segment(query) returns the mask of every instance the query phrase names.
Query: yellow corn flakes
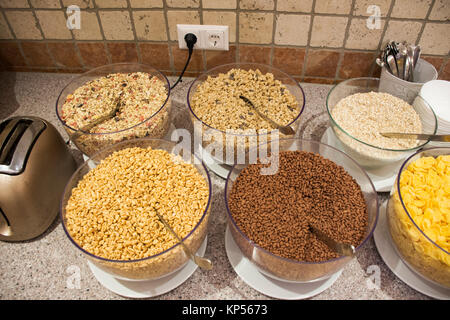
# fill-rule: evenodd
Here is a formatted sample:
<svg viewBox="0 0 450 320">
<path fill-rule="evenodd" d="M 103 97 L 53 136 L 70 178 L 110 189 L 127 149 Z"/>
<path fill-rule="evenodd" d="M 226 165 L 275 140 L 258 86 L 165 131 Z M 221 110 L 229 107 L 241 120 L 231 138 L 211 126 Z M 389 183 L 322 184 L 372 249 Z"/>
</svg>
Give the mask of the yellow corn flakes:
<svg viewBox="0 0 450 320">
<path fill-rule="evenodd" d="M 450 155 L 436 157 L 423 157 L 410 164 L 402 174 L 400 181 L 401 194 L 405 205 L 411 217 L 423 232 L 438 245 L 449 253 L 450 250 L 450 236 L 449 238 L 450 227 L 449 213 L 450 203 L 450 176 L 448 175 L 450 166 Z M 429 246 L 434 246 L 430 242 Z"/>
<path fill-rule="evenodd" d="M 444 250 L 439 249 L 423 236 L 405 213 L 395 188 L 388 206 L 388 218 L 392 237 L 403 257 L 421 273 L 433 280 L 450 288 L 450 161 L 450 155 L 443 155 L 436 158 L 432 157 L 423 157 L 411 163 L 402 173 L 400 179 L 400 191 L 403 202 L 414 223 L 419 227 L 426 236 Z"/>
</svg>

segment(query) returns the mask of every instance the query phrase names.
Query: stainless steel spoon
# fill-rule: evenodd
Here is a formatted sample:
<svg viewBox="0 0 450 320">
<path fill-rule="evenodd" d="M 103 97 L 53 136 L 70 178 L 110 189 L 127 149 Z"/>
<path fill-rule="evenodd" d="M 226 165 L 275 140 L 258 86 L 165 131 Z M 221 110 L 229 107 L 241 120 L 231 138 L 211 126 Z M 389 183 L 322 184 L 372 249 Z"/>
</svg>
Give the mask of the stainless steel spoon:
<svg viewBox="0 0 450 320">
<path fill-rule="evenodd" d="M 295 135 L 295 131 L 289 126 L 284 126 L 279 124 L 268 117 L 259 111 L 249 99 L 242 95 L 238 97 L 245 101 L 248 105 L 250 105 L 255 112 L 263 119 L 279 130 L 282 133 L 286 135 Z"/>
<path fill-rule="evenodd" d="M 213 266 L 212 262 L 208 259 L 203 257 L 201 257 L 193 253 L 177 234 L 171 227 L 168 223 L 162 216 L 154 206 L 153 208 L 158 218 L 163 224 L 167 230 L 169 230 L 172 234 L 177 240 L 179 244 L 183 247 L 183 249 L 188 257 L 196 264 L 201 268 L 205 270 L 211 270 Z"/>
<path fill-rule="evenodd" d="M 311 232 L 320 240 L 323 242 L 331 249 L 336 253 L 337 253 L 342 256 L 348 256 L 353 257 L 355 254 L 355 248 L 353 245 L 344 243 L 338 242 L 329 237 L 324 233 L 320 230 L 310 225 L 309 227 Z"/>
<path fill-rule="evenodd" d="M 97 125 L 115 116 L 116 114 L 119 110 L 121 106 L 121 98 L 122 94 L 121 92 L 115 101 L 115 105 L 113 109 L 107 114 L 98 118 L 95 120 L 91 122 L 74 132 L 70 137 L 71 140 L 74 141 Z"/>
<path fill-rule="evenodd" d="M 433 135 L 427 134 L 407 133 L 394 133 L 388 132 L 390 133 L 379 133 L 383 136 L 388 138 L 409 139 L 422 140 L 437 141 L 446 142 L 450 142 L 450 135 Z"/>
</svg>

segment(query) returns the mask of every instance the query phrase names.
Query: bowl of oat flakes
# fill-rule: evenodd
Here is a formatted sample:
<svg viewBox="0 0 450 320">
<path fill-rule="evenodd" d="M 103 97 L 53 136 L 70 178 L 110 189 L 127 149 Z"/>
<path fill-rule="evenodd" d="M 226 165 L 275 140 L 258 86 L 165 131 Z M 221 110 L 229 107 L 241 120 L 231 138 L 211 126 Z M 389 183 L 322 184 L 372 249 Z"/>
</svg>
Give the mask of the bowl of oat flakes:
<svg viewBox="0 0 450 320">
<path fill-rule="evenodd" d="M 428 141 L 420 141 L 413 139 L 386 138 L 380 134 L 384 132 L 416 133 L 435 134 L 437 130 L 437 119 L 430 104 L 420 96 L 412 93 L 410 89 L 404 87 L 395 89 L 391 88 L 389 93 L 379 89 L 380 80 L 376 78 L 355 78 L 344 81 L 333 87 L 327 96 L 326 105 L 332 130 L 338 143 L 339 148 L 351 156 L 359 163 L 366 168 L 374 168 L 394 163 L 400 163 L 428 143 Z M 425 120 L 430 118 L 435 120 L 430 122 Z"/>
<path fill-rule="evenodd" d="M 169 130 L 171 117 L 170 84 L 166 76 L 152 66 L 134 63 L 119 63 L 102 66 L 91 70 L 71 80 L 64 88 L 58 97 L 56 104 L 56 112 L 72 142 L 81 151 L 88 157 L 110 145 L 129 139 L 146 137 L 153 138 L 163 138 Z"/>
<path fill-rule="evenodd" d="M 247 151 L 261 143 L 280 138 L 288 138 L 294 136 L 281 134 L 276 128 L 260 116 L 240 96 L 246 97 L 262 114 L 283 126 L 290 126 L 294 131 L 298 130 L 301 115 L 305 105 L 305 96 L 303 90 L 296 80 L 284 72 L 269 65 L 253 63 L 233 63 L 219 66 L 209 70 L 198 77 L 190 86 L 187 97 L 187 101 L 194 128 L 201 131 L 201 147 L 208 150 L 213 158 L 220 163 L 233 164 L 243 159 L 238 159 L 240 150 Z M 212 143 L 216 143 L 215 147 L 211 148 Z M 248 162 L 248 158 L 242 161 Z"/>
<path fill-rule="evenodd" d="M 175 142 L 158 139 L 142 138 L 127 140 L 104 149 L 93 155 L 77 169 L 66 186 L 61 203 L 61 219 L 64 230 L 68 238 L 87 260 L 98 268 L 118 279 L 127 280 L 145 280 L 158 279 L 171 274 L 184 267 L 189 259 L 182 247 L 157 216 L 156 211 L 162 216 L 193 253 L 197 252 L 206 239 L 210 214 L 211 194 L 211 183 L 209 175 L 203 164 L 192 153 L 178 155 Z"/>
</svg>

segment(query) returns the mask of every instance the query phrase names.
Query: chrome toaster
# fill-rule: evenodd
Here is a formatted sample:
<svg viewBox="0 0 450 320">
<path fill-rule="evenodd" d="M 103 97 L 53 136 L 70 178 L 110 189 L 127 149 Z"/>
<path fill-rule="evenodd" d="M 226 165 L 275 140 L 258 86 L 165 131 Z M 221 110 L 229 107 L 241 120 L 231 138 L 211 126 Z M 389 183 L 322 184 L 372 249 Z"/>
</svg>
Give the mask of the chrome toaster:
<svg viewBox="0 0 450 320">
<path fill-rule="evenodd" d="M 32 239 L 46 231 L 59 212 L 60 201 L 66 184 L 76 168 L 76 163 L 69 149 L 61 136 L 54 126 L 41 118 L 24 116 L 26 117 L 13 117 L 0 122 L 0 240 L 9 241 L 18 241 Z"/>
</svg>

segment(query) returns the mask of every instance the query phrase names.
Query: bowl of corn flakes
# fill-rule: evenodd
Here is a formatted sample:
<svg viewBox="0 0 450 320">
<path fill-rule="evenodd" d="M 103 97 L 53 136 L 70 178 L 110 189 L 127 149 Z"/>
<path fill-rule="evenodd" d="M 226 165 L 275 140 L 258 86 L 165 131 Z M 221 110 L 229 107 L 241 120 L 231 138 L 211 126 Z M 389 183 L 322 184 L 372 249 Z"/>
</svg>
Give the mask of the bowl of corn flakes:
<svg viewBox="0 0 450 320">
<path fill-rule="evenodd" d="M 418 152 L 410 157 L 403 163 L 391 192 L 387 207 L 387 216 L 391 238 L 399 255 L 409 268 L 428 280 L 446 288 L 450 288 L 450 148 L 433 148 Z"/>
</svg>

